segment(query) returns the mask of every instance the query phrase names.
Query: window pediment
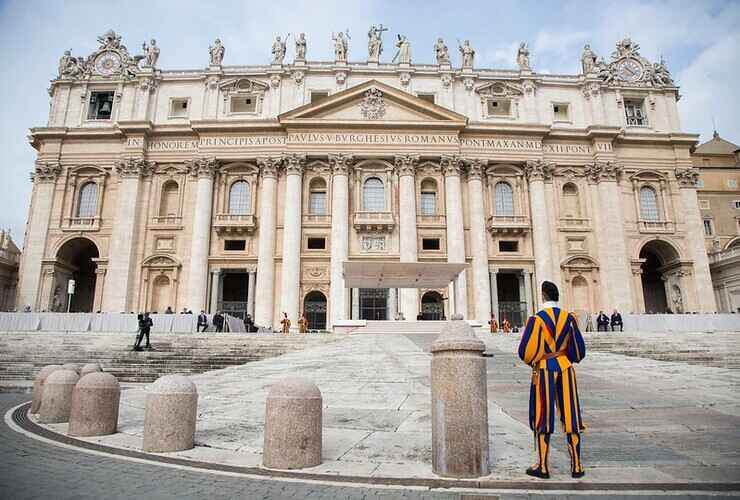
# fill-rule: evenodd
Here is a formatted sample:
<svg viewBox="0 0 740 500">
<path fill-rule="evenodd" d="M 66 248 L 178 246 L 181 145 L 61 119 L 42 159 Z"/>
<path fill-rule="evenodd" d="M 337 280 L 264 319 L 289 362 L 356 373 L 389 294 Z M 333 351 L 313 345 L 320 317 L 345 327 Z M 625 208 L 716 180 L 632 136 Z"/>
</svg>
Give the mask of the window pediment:
<svg viewBox="0 0 740 500">
<path fill-rule="evenodd" d="M 261 81 L 248 78 L 231 78 L 219 84 L 219 89 L 223 92 L 230 94 L 241 94 L 264 93 L 269 89 L 269 85 Z"/>
<path fill-rule="evenodd" d="M 475 88 L 474 91 L 483 98 L 516 98 L 523 95 L 523 89 L 521 85 L 505 81 L 491 81 Z"/>
</svg>

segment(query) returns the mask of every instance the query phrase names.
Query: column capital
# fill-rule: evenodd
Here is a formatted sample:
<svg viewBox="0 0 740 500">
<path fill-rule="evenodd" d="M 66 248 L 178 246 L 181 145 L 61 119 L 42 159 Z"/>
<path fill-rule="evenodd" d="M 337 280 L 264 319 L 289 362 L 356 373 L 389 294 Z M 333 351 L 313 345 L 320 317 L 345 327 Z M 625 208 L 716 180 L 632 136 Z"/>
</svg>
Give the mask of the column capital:
<svg viewBox="0 0 740 500">
<path fill-rule="evenodd" d="M 263 178 L 277 178 L 278 170 L 284 161 L 281 157 L 263 157 L 257 159 L 257 163 L 260 169 L 260 173 Z"/>
<path fill-rule="evenodd" d="M 283 164 L 285 169 L 286 175 L 302 175 L 306 162 L 306 155 L 297 153 L 291 153 L 283 155 Z"/>
<path fill-rule="evenodd" d="M 484 172 L 489 162 L 488 160 L 476 158 L 467 160 L 468 164 L 468 179 L 482 180 Z"/>
<path fill-rule="evenodd" d="M 595 162 L 584 167 L 584 174 L 591 182 L 596 183 L 607 181 L 615 182 L 621 177 L 623 170 L 621 166 L 612 161 L 608 161 L 604 162 Z"/>
<path fill-rule="evenodd" d="M 199 178 L 212 178 L 219 172 L 219 161 L 215 158 L 199 158 L 186 161 L 186 167 L 191 176 Z"/>
<path fill-rule="evenodd" d="M 328 158 L 331 169 L 333 175 L 345 175 L 345 176 L 349 174 L 349 169 L 354 165 L 355 161 L 354 155 L 349 154 L 339 153 L 337 154 L 329 154 Z"/>
<path fill-rule="evenodd" d="M 464 171 L 464 163 L 463 159 L 456 155 L 443 155 L 440 160 L 440 164 L 442 168 L 443 172 L 445 176 L 460 176 Z"/>
<path fill-rule="evenodd" d="M 221 274 L 222 270 L 221 268 L 212 268 L 210 272 L 215 275 Z"/>
<path fill-rule="evenodd" d="M 37 162 L 35 166 L 34 170 L 31 174 L 31 181 L 38 183 L 54 183 L 61 173 L 62 169 L 59 163 L 53 162 Z"/>
<path fill-rule="evenodd" d="M 129 157 L 118 160 L 115 164 L 115 169 L 119 178 L 137 178 L 150 175 L 154 169 L 155 163 L 151 161 L 146 160 L 142 157 Z"/>
<path fill-rule="evenodd" d="M 681 188 L 695 188 L 699 178 L 699 170 L 693 167 L 689 167 L 687 168 L 676 168 L 674 172 L 675 177 L 678 183 Z"/>
<path fill-rule="evenodd" d="M 555 167 L 555 163 L 537 159 L 539 160 L 528 160 L 525 165 L 524 169 L 525 175 L 530 182 L 536 180 L 551 180 Z"/>
<path fill-rule="evenodd" d="M 417 167 L 420 159 L 419 155 L 399 155 L 394 157 L 394 164 L 399 176 L 414 176 Z"/>
</svg>

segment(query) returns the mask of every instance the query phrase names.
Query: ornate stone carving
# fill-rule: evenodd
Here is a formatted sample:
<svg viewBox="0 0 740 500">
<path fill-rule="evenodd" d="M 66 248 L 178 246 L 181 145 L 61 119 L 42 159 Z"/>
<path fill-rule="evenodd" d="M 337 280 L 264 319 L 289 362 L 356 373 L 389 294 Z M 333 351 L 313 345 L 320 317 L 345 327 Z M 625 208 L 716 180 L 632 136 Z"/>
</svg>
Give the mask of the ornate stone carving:
<svg viewBox="0 0 740 500">
<path fill-rule="evenodd" d="M 74 79 L 82 77 L 86 70 L 86 63 L 84 58 L 80 57 L 75 57 L 71 55 L 71 50 L 66 50 L 59 61 L 58 72 L 58 78 L 69 78 Z"/>
<path fill-rule="evenodd" d="M 449 73 L 445 73 L 441 75 L 441 81 L 442 85 L 444 88 L 448 88 L 451 86 L 453 79 L 453 75 Z"/>
<path fill-rule="evenodd" d="M 291 153 L 283 155 L 283 164 L 287 175 L 302 175 L 305 166 L 306 160 L 306 155 L 295 153 Z"/>
<path fill-rule="evenodd" d="M 370 88 L 365 92 L 364 97 L 360 105 L 363 117 L 370 120 L 376 120 L 381 118 L 385 115 L 386 111 L 383 92 L 375 88 Z"/>
<path fill-rule="evenodd" d="M 534 94 L 536 87 L 535 82 L 532 80 L 526 80 L 522 82 L 522 90 L 527 94 Z"/>
<path fill-rule="evenodd" d="M 63 170 L 58 163 L 45 162 L 43 163 L 37 163 L 31 177 L 32 181 L 38 183 L 55 182 Z"/>
<path fill-rule="evenodd" d="M 443 172 L 445 176 L 451 176 L 455 175 L 459 176 L 463 174 L 464 170 L 464 163 L 463 159 L 456 155 L 443 155 L 440 160 L 440 164 Z"/>
<path fill-rule="evenodd" d="M 336 154 L 329 154 L 328 157 L 331 168 L 334 175 L 348 175 L 350 169 L 354 163 L 354 156 L 349 154 L 340 153 Z"/>
<path fill-rule="evenodd" d="M 555 164 L 551 162 L 547 162 L 543 160 L 528 160 L 525 165 L 524 169 L 525 175 L 530 182 L 536 180 L 547 180 L 551 179 L 555 168 Z"/>
<path fill-rule="evenodd" d="M 144 77 L 139 80 L 139 88 L 143 91 L 147 91 L 152 94 L 156 89 L 158 85 L 158 80 L 152 77 Z"/>
<path fill-rule="evenodd" d="M 303 84 L 305 76 L 305 71 L 301 70 L 297 70 L 293 72 L 293 78 L 296 83 L 296 85 L 300 86 Z"/>
<path fill-rule="evenodd" d="M 271 48 L 272 60 L 272 65 L 282 65 L 286 52 L 286 41 L 283 41 L 280 36 L 276 36 Z"/>
<path fill-rule="evenodd" d="M 584 175 L 591 181 L 597 183 L 603 181 L 616 181 L 621 175 L 623 171 L 622 167 L 611 161 L 604 162 L 597 162 L 584 166 Z"/>
<path fill-rule="evenodd" d="M 210 157 L 212 158 L 200 158 L 188 160 L 185 163 L 186 167 L 191 175 L 198 178 L 213 177 L 218 173 L 220 164 L 216 158 Z"/>
<path fill-rule="evenodd" d="M 300 33 L 298 37 L 296 38 L 295 43 L 295 62 L 304 62 L 306 58 L 307 48 L 307 41 L 304 33 Z"/>
<path fill-rule="evenodd" d="M 699 173 L 698 169 L 691 167 L 687 168 L 676 168 L 674 172 L 677 181 L 681 187 L 691 188 L 696 187 L 699 177 Z"/>
<path fill-rule="evenodd" d="M 411 64 L 411 51 L 410 42 L 405 35 L 398 34 L 398 39 L 395 45 L 399 50 L 395 56 L 394 55 L 393 61 L 397 60 L 399 64 Z"/>
<path fill-rule="evenodd" d="M 384 252 L 386 249 L 386 236 L 363 236 L 361 239 L 361 248 L 363 252 Z"/>
<path fill-rule="evenodd" d="M 303 267 L 303 274 L 302 281 L 327 281 L 329 278 L 329 271 L 327 266 L 323 265 L 314 265 L 310 266 Z"/>
<path fill-rule="evenodd" d="M 394 163 L 399 176 L 414 175 L 419 162 L 419 155 L 399 155 L 394 158 Z"/>
<path fill-rule="evenodd" d="M 438 38 L 434 46 L 434 50 L 437 64 L 442 65 L 449 65 L 450 63 L 448 47 L 447 46 L 442 38 Z"/>
<path fill-rule="evenodd" d="M 399 78 L 401 85 L 405 87 L 409 85 L 411 80 L 411 74 L 408 72 L 403 72 L 399 74 Z"/>
<path fill-rule="evenodd" d="M 332 39 L 334 42 L 335 62 L 340 63 L 346 63 L 348 59 L 348 44 L 349 34 L 347 30 L 346 34 L 341 32 L 337 33 L 336 34 L 332 33 Z"/>
<path fill-rule="evenodd" d="M 222 64 L 225 53 L 225 47 L 218 38 L 214 42 L 214 46 L 209 46 L 209 59 L 210 65 L 215 66 L 219 66 Z"/>
<path fill-rule="evenodd" d="M 145 66 L 151 68 L 155 68 L 160 54 L 160 50 L 156 43 L 156 39 L 151 39 L 149 45 L 145 42 L 142 44 L 142 48 L 145 54 Z"/>
<path fill-rule="evenodd" d="M 474 179 L 481 180 L 489 162 L 485 159 L 469 159 L 468 162 L 468 179 Z"/>
<path fill-rule="evenodd" d="M 586 84 L 582 88 L 582 92 L 585 99 L 590 99 L 591 97 L 595 97 L 599 95 L 601 91 L 601 85 L 595 82 L 591 82 Z"/>
<path fill-rule="evenodd" d="M 462 69 L 472 69 L 474 65 L 475 50 L 472 47 L 469 40 L 465 40 L 462 45 L 459 45 L 459 50 L 461 54 L 462 58 Z"/>
<path fill-rule="evenodd" d="M 275 178 L 277 177 L 278 171 L 282 164 L 284 160 L 280 157 L 265 157 L 257 159 L 257 165 L 259 166 L 261 175 L 266 178 L 270 177 Z"/>
<path fill-rule="evenodd" d="M 523 96 L 524 89 L 522 85 L 517 84 L 506 81 L 491 81 L 475 88 L 475 92 L 481 96 L 481 98 L 513 98 Z M 534 86 L 533 82 L 529 81 Z"/>
<path fill-rule="evenodd" d="M 521 42 L 518 50 L 517 55 L 516 61 L 518 66 L 521 71 L 531 71 L 530 60 L 530 53 L 527 47 L 526 42 Z"/>
<path fill-rule="evenodd" d="M 98 37 L 99 48 L 85 59 L 81 57 L 76 58 L 71 55 L 71 51 L 66 51 L 59 62 L 59 79 L 77 79 L 89 77 L 93 75 L 99 77 L 120 77 L 126 79 L 134 78 L 139 72 L 139 63 L 148 56 L 144 55 L 131 56 L 125 46 L 121 42 L 121 37 L 112 30 L 108 30 L 104 35 Z"/>
<path fill-rule="evenodd" d="M 116 162 L 115 167 L 116 173 L 120 178 L 131 177 L 136 177 L 147 176 L 152 173 L 155 166 L 154 162 L 146 160 L 142 157 L 127 157 Z"/>
<path fill-rule="evenodd" d="M 381 23 L 378 28 L 373 24 L 368 31 L 368 62 L 378 62 L 383 50 L 382 35 L 383 31 L 389 31 Z"/>
<path fill-rule="evenodd" d="M 276 88 L 280 86 L 280 83 L 283 77 L 279 74 L 272 74 L 270 78 L 270 83 L 273 88 Z"/>
<path fill-rule="evenodd" d="M 463 81 L 464 87 L 467 91 L 472 91 L 474 87 L 474 79 L 470 77 L 466 77 Z"/>
<path fill-rule="evenodd" d="M 648 60 L 640 55 L 639 51 L 640 47 L 629 38 L 625 38 L 616 44 L 616 50 L 611 54 L 612 60 L 608 65 L 603 58 L 598 61 L 593 72 L 597 73 L 598 77 L 606 83 L 612 85 L 644 87 L 671 87 L 675 85 L 665 62 L 662 57 L 658 63 L 651 64 Z"/>
</svg>

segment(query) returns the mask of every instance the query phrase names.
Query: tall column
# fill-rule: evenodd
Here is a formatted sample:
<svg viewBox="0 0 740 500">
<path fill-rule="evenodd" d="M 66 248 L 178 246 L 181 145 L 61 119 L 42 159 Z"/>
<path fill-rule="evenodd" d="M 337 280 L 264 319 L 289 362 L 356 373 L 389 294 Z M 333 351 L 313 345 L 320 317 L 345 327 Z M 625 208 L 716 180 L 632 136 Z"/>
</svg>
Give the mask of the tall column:
<svg viewBox="0 0 740 500">
<path fill-rule="evenodd" d="M 256 288 L 260 291 L 259 296 L 255 297 L 255 324 L 264 327 L 273 327 L 275 262 L 274 264 L 276 237 L 277 172 L 282 160 L 278 158 L 265 158 L 257 161 L 261 171 L 261 188 L 259 204 L 260 208 L 258 236 L 258 259 L 256 281 Z"/>
<path fill-rule="evenodd" d="M 253 271 L 248 271 L 248 285 L 247 308 L 247 314 L 251 316 L 254 320 L 255 300 L 255 291 L 256 273 Z"/>
<path fill-rule="evenodd" d="M 388 288 L 388 295 L 387 312 L 388 320 L 394 320 L 397 314 L 398 309 L 397 292 L 397 288 Z"/>
<path fill-rule="evenodd" d="M 219 308 L 218 306 L 219 296 L 219 291 L 221 279 L 221 269 L 216 268 L 211 270 L 211 286 L 210 303 L 210 307 L 209 311 L 211 314 L 215 314 Z"/>
<path fill-rule="evenodd" d="M 41 270 L 54 197 L 54 193 L 56 181 L 62 170 L 58 163 L 37 163 L 33 176 L 34 189 L 27 227 L 27 233 L 21 257 L 20 277 L 16 304 L 17 310 L 22 311 L 28 304 L 34 311 L 45 308 L 38 303 L 41 285 Z"/>
<path fill-rule="evenodd" d="M 491 307 L 492 311 L 496 316 L 497 320 L 500 320 L 499 315 L 498 288 L 497 290 L 497 276 L 498 270 L 496 269 L 491 270 L 489 275 L 490 285 L 490 289 Z"/>
<path fill-rule="evenodd" d="M 527 305 L 527 315 L 533 315 L 535 310 L 535 306 L 533 298 L 532 277 L 532 272 L 527 270 L 523 271 L 524 279 L 525 283 L 524 284 L 526 301 Z"/>
<path fill-rule="evenodd" d="M 468 193 L 470 217 L 470 239 L 472 258 L 473 285 L 475 301 L 475 318 L 484 324 L 490 319 L 491 311 L 491 292 L 489 286 L 488 257 L 488 236 L 485 225 L 485 210 L 482 179 L 483 171 L 487 164 L 486 160 L 475 159 L 471 161 L 468 173 Z"/>
<path fill-rule="evenodd" d="M 281 279 L 281 311 L 285 311 L 293 326 L 297 327 L 300 311 L 300 271 L 302 199 L 302 175 L 305 162 L 305 156 L 290 153 L 284 160 L 286 179 L 286 185 L 283 224 L 283 239 L 282 244 L 283 250 Z"/>
<path fill-rule="evenodd" d="M 331 229 L 330 294 L 330 303 L 331 315 L 330 328 L 338 321 L 346 318 L 348 288 L 346 288 L 343 270 L 343 263 L 347 261 L 349 256 L 349 170 L 353 162 L 353 156 L 341 154 L 337 155 L 329 155 L 329 160 L 332 171 Z"/>
<path fill-rule="evenodd" d="M 552 242 L 550 236 L 550 221 L 551 211 L 547 208 L 544 180 L 552 176 L 553 164 L 539 160 L 526 162 L 525 172 L 529 182 L 530 204 L 530 215 L 532 226 L 532 235 L 535 264 L 535 276 L 538 283 L 547 280 L 551 281 L 555 278 L 552 274 L 553 264 L 551 253 Z"/>
<path fill-rule="evenodd" d="M 395 157 L 395 163 L 399 177 L 399 240 L 400 262 L 417 262 L 418 251 L 417 244 L 416 205 L 415 170 L 420 157 L 412 155 Z M 400 308 L 407 320 L 415 320 L 419 312 L 419 304 L 418 289 L 402 288 L 400 292 Z"/>
<path fill-rule="evenodd" d="M 147 161 L 140 157 L 131 157 L 120 161 L 116 165 L 116 171 L 119 178 L 119 182 L 116 194 L 116 206 L 108 255 L 108 265 L 107 278 L 109 286 L 105 287 L 103 294 L 103 310 L 107 312 L 125 312 L 132 309 L 133 305 L 129 303 L 128 297 L 135 266 L 133 260 L 136 243 L 136 227 L 138 219 L 137 213 L 141 212 L 139 205 L 140 181 L 142 176 L 149 175 L 153 167 L 153 162 Z M 205 287 L 200 291 L 205 295 Z"/>
<path fill-rule="evenodd" d="M 214 158 L 202 158 L 189 162 L 190 174 L 197 178 L 196 193 L 196 199 L 192 229 L 190 261 L 187 283 L 186 302 L 189 309 L 195 312 L 205 310 L 208 273 L 208 259 L 210 243 L 214 178 L 218 169 L 218 161 Z"/>
<path fill-rule="evenodd" d="M 441 164 L 445 178 L 445 190 L 447 233 L 447 244 L 448 262 L 455 263 L 465 263 L 464 222 L 460 179 L 464 167 L 463 162 L 458 156 L 442 156 Z M 467 300 L 466 271 L 462 270 L 453 283 L 454 297 L 454 305 L 453 314 L 461 314 L 467 318 Z"/>
<path fill-rule="evenodd" d="M 687 245 L 693 262 L 694 280 L 699 312 L 706 313 L 717 312 L 708 260 L 704 240 L 701 214 L 699 209 L 696 191 L 696 184 L 699 174 L 696 168 L 676 168 L 675 175 L 679 185 L 682 204 L 682 219 L 686 227 L 686 235 Z"/>
<path fill-rule="evenodd" d="M 551 273 L 551 281 L 555 283 L 559 288 L 563 289 L 565 285 L 561 285 L 560 250 L 558 235 L 558 224 L 554 221 L 547 224 L 550 234 L 550 251 L 551 257 L 550 257 L 552 268 Z M 556 205 L 555 200 L 556 195 L 554 191 L 554 186 L 551 177 L 544 180 L 546 206 L 550 208 L 549 211 L 554 219 L 557 215 L 554 214 Z"/>
</svg>

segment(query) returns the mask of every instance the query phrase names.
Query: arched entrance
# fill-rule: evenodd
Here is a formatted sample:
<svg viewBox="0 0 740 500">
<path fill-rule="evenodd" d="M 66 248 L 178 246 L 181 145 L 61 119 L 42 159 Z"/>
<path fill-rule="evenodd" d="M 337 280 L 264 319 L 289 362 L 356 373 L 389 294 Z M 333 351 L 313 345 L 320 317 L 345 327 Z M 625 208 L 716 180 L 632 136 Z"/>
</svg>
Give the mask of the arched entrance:
<svg viewBox="0 0 740 500">
<path fill-rule="evenodd" d="M 70 279 L 75 280 L 75 290 L 71 299 L 70 312 L 93 312 L 96 282 L 96 275 L 95 271 L 97 266 L 93 259 L 99 258 L 99 252 L 97 246 L 89 239 L 80 237 L 65 242 L 57 252 L 57 261 L 55 271 L 55 283 L 50 306 L 50 310 L 61 311 L 66 311 L 68 298 L 67 293 L 67 287 Z"/>
<path fill-rule="evenodd" d="M 152 289 L 151 308 L 150 312 L 159 313 L 164 313 L 167 307 L 173 307 L 170 303 L 170 296 L 171 292 L 170 289 L 171 283 L 169 278 L 165 275 L 159 275 L 154 280 Z"/>
<path fill-rule="evenodd" d="M 654 240 L 645 244 L 640 252 L 639 257 L 642 261 L 641 268 L 641 278 L 645 308 L 645 313 L 666 313 L 669 309 L 673 312 L 683 312 L 684 308 L 683 299 L 680 286 L 677 282 L 670 283 L 667 271 L 678 265 L 679 257 L 678 252 L 669 243 L 659 240 Z M 667 293 L 667 288 L 671 293 Z"/>
<path fill-rule="evenodd" d="M 440 293 L 433 291 L 428 291 L 422 296 L 421 303 L 422 320 L 442 320 L 444 316 L 444 310 L 443 299 Z"/>
<path fill-rule="evenodd" d="M 313 330 L 325 330 L 327 325 L 327 298 L 321 291 L 312 291 L 305 296 L 304 301 L 304 313 L 308 322 L 308 329 Z"/>
<path fill-rule="evenodd" d="M 590 301 L 590 294 L 588 282 L 583 276 L 575 276 L 572 281 L 572 304 L 571 308 L 575 311 L 584 311 L 588 312 L 593 311 Z"/>
</svg>

